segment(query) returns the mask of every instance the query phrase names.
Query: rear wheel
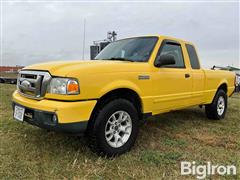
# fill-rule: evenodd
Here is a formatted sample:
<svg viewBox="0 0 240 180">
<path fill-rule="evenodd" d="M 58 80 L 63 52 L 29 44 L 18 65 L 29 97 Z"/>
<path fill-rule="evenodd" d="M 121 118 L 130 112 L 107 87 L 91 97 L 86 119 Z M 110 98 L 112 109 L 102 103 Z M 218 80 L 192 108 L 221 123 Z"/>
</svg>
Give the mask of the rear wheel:
<svg viewBox="0 0 240 180">
<path fill-rule="evenodd" d="M 138 112 L 134 106 L 131 102 L 125 99 L 114 99 L 98 110 L 94 116 L 93 120 L 89 123 L 91 123 L 88 129 L 89 143 L 91 149 L 101 155 L 112 156 L 119 155 L 126 152 L 130 150 L 134 143 L 137 137 L 139 126 Z"/>
<path fill-rule="evenodd" d="M 206 116 L 210 119 L 212 119 L 219 120 L 224 118 L 227 108 L 227 96 L 225 92 L 221 88 L 216 94 L 212 103 L 207 105 L 205 105 Z"/>
</svg>

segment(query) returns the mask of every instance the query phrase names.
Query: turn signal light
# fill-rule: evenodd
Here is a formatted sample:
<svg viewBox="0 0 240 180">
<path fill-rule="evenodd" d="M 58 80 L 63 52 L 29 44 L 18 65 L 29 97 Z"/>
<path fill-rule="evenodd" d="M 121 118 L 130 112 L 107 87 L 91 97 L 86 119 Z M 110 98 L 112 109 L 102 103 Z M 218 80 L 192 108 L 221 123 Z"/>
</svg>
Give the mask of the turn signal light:
<svg viewBox="0 0 240 180">
<path fill-rule="evenodd" d="M 67 86 L 67 93 L 70 94 L 78 94 L 79 92 L 79 86 L 77 82 L 78 81 L 73 80 L 69 80 Z"/>
</svg>

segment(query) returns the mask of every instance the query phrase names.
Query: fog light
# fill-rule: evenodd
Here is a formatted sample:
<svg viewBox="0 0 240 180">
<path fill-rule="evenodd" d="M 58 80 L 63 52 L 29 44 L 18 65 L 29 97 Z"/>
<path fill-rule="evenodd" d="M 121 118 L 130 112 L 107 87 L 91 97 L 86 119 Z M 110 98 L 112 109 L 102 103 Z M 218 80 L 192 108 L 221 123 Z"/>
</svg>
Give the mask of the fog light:
<svg viewBox="0 0 240 180">
<path fill-rule="evenodd" d="M 55 124 L 57 124 L 57 116 L 54 114 L 52 118 L 52 122 Z"/>
</svg>

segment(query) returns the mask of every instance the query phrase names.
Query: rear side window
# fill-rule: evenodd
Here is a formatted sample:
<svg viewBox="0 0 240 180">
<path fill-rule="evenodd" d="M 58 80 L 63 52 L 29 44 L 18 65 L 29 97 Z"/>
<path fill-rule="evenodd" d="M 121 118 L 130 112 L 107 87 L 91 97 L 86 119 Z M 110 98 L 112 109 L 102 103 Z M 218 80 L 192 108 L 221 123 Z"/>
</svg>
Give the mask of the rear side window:
<svg viewBox="0 0 240 180">
<path fill-rule="evenodd" d="M 170 55 L 174 56 L 176 63 L 172 65 L 166 65 L 163 67 L 169 67 L 180 68 L 184 68 L 185 66 L 183 58 L 182 49 L 181 51 L 181 46 L 177 44 L 167 43 L 162 47 L 162 49 L 159 55 L 161 56 L 162 55 Z"/>
<path fill-rule="evenodd" d="M 190 62 L 192 69 L 200 69 L 200 66 L 198 58 L 196 52 L 195 48 L 191 45 L 190 44 L 186 44 L 186 46 L 190 60 Z"/>
</svg>

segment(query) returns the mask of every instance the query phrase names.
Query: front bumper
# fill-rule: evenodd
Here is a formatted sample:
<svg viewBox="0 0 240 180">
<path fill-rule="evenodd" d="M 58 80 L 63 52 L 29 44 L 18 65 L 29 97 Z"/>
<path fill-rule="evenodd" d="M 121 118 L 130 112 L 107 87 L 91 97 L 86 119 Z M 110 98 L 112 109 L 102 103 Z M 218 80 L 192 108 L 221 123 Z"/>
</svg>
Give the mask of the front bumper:
<svg viewBox="0 0 240 180">
<path fill-rule="evenodd" d="M 97 100 L 67 102 L 51 100 L 46 99 L 40 100 L 36 100 L 27 98 L 21 95 L 16 91 L 13 94 L 13 109 L 16 104 L 25 108 L 24 121 L 37 126 L 45 129 L 50 130 L 61 132 L 72 133 L 80 133 L 85 131 L 87 127 L 88 120 L 89 120 L 93 109 L 96 104 Z M 56 121 L 53 121 L 54 114 L 57 118 Z"/>
</svg>

